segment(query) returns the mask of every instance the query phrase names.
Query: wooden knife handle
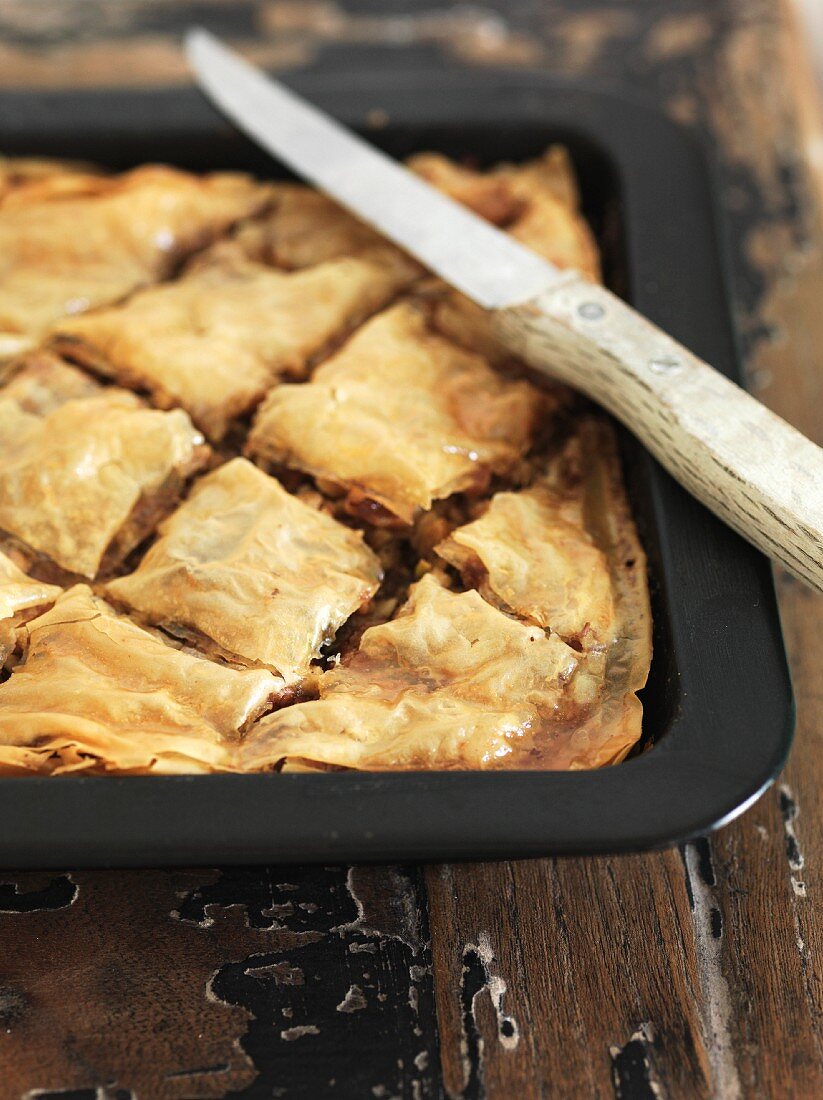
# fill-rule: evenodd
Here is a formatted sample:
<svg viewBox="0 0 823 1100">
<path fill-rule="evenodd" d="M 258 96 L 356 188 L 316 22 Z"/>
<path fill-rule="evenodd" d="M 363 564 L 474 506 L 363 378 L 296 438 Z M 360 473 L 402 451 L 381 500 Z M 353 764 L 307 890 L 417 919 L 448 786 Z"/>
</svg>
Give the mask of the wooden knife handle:
<svg viewBox="0 0 823 1100">
<path fill-rule="evenodd" d="M 573 386 L 601 404 L 630 429 L 681 484 L 754 545 L 819 591 L 823 591 L 823 450 L 609 292 L 572 272 L 549 290 L 524 305 L 493 312 L 493 323 L 503 341 L 534 367 Z"/>
</svg>

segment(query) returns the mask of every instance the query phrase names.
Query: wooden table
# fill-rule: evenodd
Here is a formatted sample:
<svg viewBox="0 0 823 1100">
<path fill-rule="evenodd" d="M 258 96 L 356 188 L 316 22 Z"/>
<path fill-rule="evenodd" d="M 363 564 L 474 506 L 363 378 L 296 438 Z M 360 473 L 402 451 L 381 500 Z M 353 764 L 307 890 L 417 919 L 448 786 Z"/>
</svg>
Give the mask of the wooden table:
<svg viewBox="0 0 823 1100">
<path fill-rule="evenodd" d="M 792 759 L 778 785 L 742 818 L 716 835 L 664 853 L 622 858 L 459 865 L 0 874 L 0 1096 L 108 1100 L 220 1097 L 546 1097 L 823 1097 L 823 978 L 821 969 L 823 868 L 821 600 L 783 575 L 779 592 L 798 699 L 798 735 Z M 324 2 L 96 0 L 5 0 L 0 5 L 0 85 L 167 83 L 185 80 L 175 36 L 193 18 L 249 46 L 253 57 L 282 69 L 441 59 L 454 66 L 543 68 L 625 87 L 704 135 L 715 158 L 736 317 L 750 386 L 759 397 L 818 440 L 823 428 L 823 268 L 821 117 L 790 9 L 778 0 L 499 0 L 472 7 L 436 2 Z"/>
</svg>

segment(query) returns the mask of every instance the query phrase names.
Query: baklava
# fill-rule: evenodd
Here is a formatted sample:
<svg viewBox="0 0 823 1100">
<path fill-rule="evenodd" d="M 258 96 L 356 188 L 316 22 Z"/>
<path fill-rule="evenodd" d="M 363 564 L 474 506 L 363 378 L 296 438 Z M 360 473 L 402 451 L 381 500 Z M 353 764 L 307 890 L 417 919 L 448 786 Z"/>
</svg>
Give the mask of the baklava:
<svg viewBox="0 0 823 1100">
<path fill-rule="evenodd" d="M 270 705 L 279 681 L 266 670 L 235 670 L 174 647 L 168 641 L 115 614 L 88 586 L 79 584 L 60 594 L 51 609 L 27 623 L 24 655 L 3 687 L 0 708 L 0 770 L 8 773 L 86 771 L 182 773 L 219 770 L 232 767 L 236 745 L 243 733 Z"/>
<path fill-rule="evenodd" d="M 0 160 L 0 774 L 245 772 L 259 770 L 589 768 L 620 762 L 641 742 L 641 690 L 652 655 L 646 563 L 628 504 L 611 425 L 571 391 L 536 377 L 496 340 L 484 313 L 330 200 L 294 183 L 260 183 L 239 173 L 203 176 L 151 165 L 113 176 L 86 165 Z M 409 162 L 421 176 L 552 261 L 599 280 L 600 262 L 565 151 L 555 147 L 533 163 L 482 170 L 427 153 Z"/>
<path fill-rule="evenodd" d="M 52 332 L 52 345 L 79 363 L 126 386 L 144 391 L 162 408 L 182 407 L 212 441 L 221 441 L 234 421 L 248 413 L 282 376 L 301 380 L 314 360 L 350 332 L 363 319 L 380 308 L 410 281 L 411 265 L 382 263 L 366 257 L 343 257 L 296 272 L 279 271 L 236 254 L 216 255 L 176 280 L 138 292 L 122 305 L 62 321 Z"/>
<path fill-rule="evenodd" d="M 117 566 L 174 504 L 189 476 L 205 464 L 209 451 L 184 410 L 162 411 L 151 408 L 130 391 L 97 385 L 93 380 L 47 353 L 33 356 L 0 392 L 0 541 L 15 545 L 35 563 L 52 570 L 51 579 L 75 576 L 91 579 Z"/>
<path fill-rule="evenodd" d="M 537 428 L 550 411 L 544 395 L 528 382 L 505 378 L 490 368 L 483 358 L 462 348 L 433 329 L 423 303 L 405 301 L 387 309 L 366 324 L 304 384 L 275 387 L 260 408 L 247 443 L 247 453 L 269 464 L 301 470 L 346 494 L 350 510 L 377 520 L 407 524 L 435 501 L 459 492 L 483 492 L 494 474 L 505 475 L 530 447 Z"/>
<path fill-rule="evenodd" d="M 383 576 L 379 560 L 364 542 L 362 535 L 285 491 L 279 483 L 243 458 L 234 458 L 200 480 L 187 500 L 160 528 L 160 534 L 134 572 L 108 583 L 108 596 L 134 610 L 141 619 L 161 626 L 225 662 L 270 668 L 289 685 L 308 682 L 323 645 L 331 642 L 339 628 L 374 595 Z"/>
<path fill-rule="evenodd" d="M 14 188 L 5 202 L 0 202 L 0 342 L 16 337 L 22 343 L 33 342 L 58 319 L 121 300 L 138 287 L 170 276 L 186 256 L 208 243 L 240 219 L 264 208 L 269 200 L 268 190 L 243 176 L 227 174 L 198 177 L 171 168 L 146 166 L 117 177 L 72 170 L 46 173 Z M 7 166 L 7 175 L 13 182 L 16 173 Z"/>
</svg>

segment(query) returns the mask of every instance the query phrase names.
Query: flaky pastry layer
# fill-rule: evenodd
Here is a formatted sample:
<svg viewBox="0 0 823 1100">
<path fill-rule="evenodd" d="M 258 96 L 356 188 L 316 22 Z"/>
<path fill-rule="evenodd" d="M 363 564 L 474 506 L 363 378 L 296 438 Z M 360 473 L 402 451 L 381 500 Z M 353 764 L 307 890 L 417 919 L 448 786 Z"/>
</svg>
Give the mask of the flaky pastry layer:
<svg viewBox="0 0 823 1100">
<path fill-rule="evenodd" d="M 635 735 L 620 718 L 602 731 L 598 718 L 599 695 L 593 694 L 590 673 L 576 652 L 556 636 L 506 616 L 472 591 L 458 594 L 441 587 L 431 575 L 414 586 L 409 600 L 392 622 L 366 630 L 357 653 L 347 664 L 326 674 L 320 681 L 320 698 L 267 716 L 245 737 L 238 754 L 245 769 L 273 768 L 288 758 L 355 769 L 433 769 L 518 767 L 573 768 L 593 766 L 623 754 Z"/>
<path fill-rule="evenodd" d="M 380 562 L 357 533 L 287 493 L 276 481 L 244 459 L 236 458 L 200 480 L 186 502 L 161 526 L 161 536 L 149 550 L 134 573 L 108 583 L 109 596 L 133 609 L 138 615 L 228 660 L 271 668 L 291 684 L 308 676 L 324 642 L 332 640 L 339 627 L 375 593 L 381 578 Z"/>
<path fill-rule="evenodd" d="M 285 273 L 228 253 L 196 267 L 179 280 L 142 291 L 120 306 L 64 321 L 52 333 L 51 342 L 61 353 L 124 385 L 147 391 L 162 408 L 182 407 L 211 439 L 219 442 L 235 419 L 249 412 L 281 376 L 303 377 L 312 358 L 349 332 L 351 328 L 394 296 L 409 281 L 406 269 L 361 258 L 342 258 L 295 273 Z"/>
<path fill-rule="evenodd" d="M 114 565 L 145 537 L 180 493 L 187 478 L 207 460 L 207 450 L 184 410 L 164 412 L 150 408 L 129 391 L 101 387 L 52 356 L 40 354 L 0 391 L 0 531 L 69 573 L 93 579 L 105 564 Z"/>
<path fill-rule="evenodd" d="M 155 635 L 116 614 L 85 585 L 77 585 L 58 598 L 51 609 L 25 626 L 28 639 L 25 657 L 0 688 L 0 774 L 34 772 L 101 771 L 175 773 L 234 769 L 233 747 L 245 729 L 268 707 L 283 683 L 266 670 L 234 670 L 172 647 Z"/>
<path fill-rule="evenodd" d="M 430 327 L 424 306 L 405 301 L 376 316 L 315 372 L 309 384 L 279 387 L 271 393 L 259 411 L 248 440 L 248 453 L 265 461 L 297 468 L 345 490 L 354 509 L 365 518 L 379 519 L 384 515 L 409 524 L 420 510 L 429 508 L 433 501 L 460 491 L 482 492 L 493 474 L 510 470 L 530 446 L 540 418 L 549 410 L 543 393 L 527 382 L 508 380 L 493 371 L 481 357 L 457 346 Z"/>
<path fill-rule="evenodd" d="M 168 276 L 181 258 L 208 243 L 233 223 L 259 210 L 268 200 L 268 192 L 246 176 L 226 174 L 199 177 L 170 168 L 149 165 L 118 176 L 79 174 L 48 179 L 38 187 L 23 187 L 0 205 L 0 333 L 38 338 L 56 320 L 119 300 L 139 286 Z"/>
</svg>

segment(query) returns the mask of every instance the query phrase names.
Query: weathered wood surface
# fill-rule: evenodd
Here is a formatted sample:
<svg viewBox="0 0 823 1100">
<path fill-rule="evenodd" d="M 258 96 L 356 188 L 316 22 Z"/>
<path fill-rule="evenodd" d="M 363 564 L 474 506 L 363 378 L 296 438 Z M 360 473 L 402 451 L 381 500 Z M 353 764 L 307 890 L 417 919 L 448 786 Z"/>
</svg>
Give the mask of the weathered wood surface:
<svg viewBox="0 0 823 1100">
<path fill-rule="evenodd" d="M 0 924 L 3 948 L 0 966 L 0 1096 L 70 1096 L 88 1100 L 186 1100 L 228 1096 L 439 1096 L 439 1076 L 432 982 L 420 871 L 400 868 L 269 868 L 209 872 L 163 871 L 19 875 L 0 889 Z"/>
<path fill-rule="evenodd" d="M 30 1096 L 109 1100 L 249 1096 L 438 1097 L 817 1097 L 823 1095 L 823 873 L 821 600 L 781 575 L 781 605 L 798 698 L 798 735 L 792 759 L 780 783 L 737 823 L 682 850 L 636 857 L 417 868 L 325 868 L 0 875 L 0 1100 Z M 450 64 L 543 66 L 624 86 L 705 135 L 717 166 L 734 305 L 751 389 L 818 442 L 823 434 L 823 253 L 820 107 L 790 17 L 792 0 L 522 0 L 475 5 L 251 0 L 120 0 L 1 0 L 0 86 L 153 83 L 185 79 L 175 44 L 181 28 L 195 20 L 248 45 L 253 57 L 280 67 L 445 60 Z"/>
</svg>

